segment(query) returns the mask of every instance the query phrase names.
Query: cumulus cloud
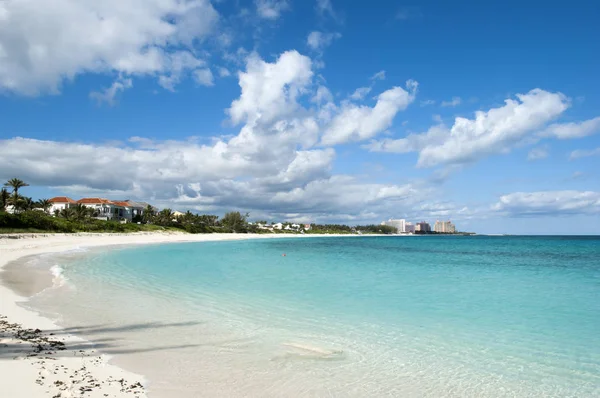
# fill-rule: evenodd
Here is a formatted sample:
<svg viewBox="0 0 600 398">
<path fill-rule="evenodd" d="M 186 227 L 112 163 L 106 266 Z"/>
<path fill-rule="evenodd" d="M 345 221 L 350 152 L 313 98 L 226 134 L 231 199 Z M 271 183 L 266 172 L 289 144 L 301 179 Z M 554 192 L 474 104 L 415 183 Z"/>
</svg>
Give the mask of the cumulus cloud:
<svg viewBox="0 0 600 398">
<path fill-rule="evenodd" d="M 247 60 L 247 71 L 239 73 L 239 83 L 242 90 L 240 98 L 234 101 L 228 111 L 233 122 L 237 124 L 243 121 L 251 123 L 260 119 L 267 122 L 283 116 L 288 115 L 297 110 L 298 105 L 296 100 L 298 96 L 306 90 L 313 76 L 311 59 L 294 51 L 289 51 L 280 55 L 276 63 L 265 62 L 256 54 L 252 54 Z"/>
<path fill-rule="evenodd" d="M 350 96 L 351 99 L 356 100 L 362 100 L 365 96 L 371 92 L 372 88 L 373 87 L 360 87 L 355 90 Z"/>
<path fill-rule="evenodd" d="M 539 216 L 550 215 L 595 214 L 600 213 L 600 192 L 588 191 L 579 191 L 568 190 L 564 191 L 517 192 L 501 196 L 498 202 L 492 206 L 492 210 L 512 216 Z"/>
<path fill-rule="evenodd" d="M 570 153 L 569 160 L 573 160 L 586 157 L 596 156 L 600 156 L 600 147 L 595 149 L 587 150 L 575 150 Z"/>
<path fill-rule="evenodd" d="M 350 141 L 358 141 L 371 138 L 380 133 L 391 126 L 394 118 L 398 112 L 407 108 L 409 104 L 413 102 L 417 91 L 418 83 L 409 79 L 406 86 L 406 90 L 400 87 L 394 87 L 382 93 L 378 96 L 376 105 L 372 108 L 349 103 L 344 104 L 339 113 L 335 116 L 330 125 L 326 129 L 321 141 L 323 145 L 334 145 L 344 143 Z"/>
<path fill-rule="evenodd" d="M 532 148 L 529 152 L 527 158 L 527 160 L 531 161 L 540 160 L 548 157 L 549 153 L 548 152 L 548 146 L 542 146 L 540 147 Z"/>
<path fill-rule="evenodd" d="M 333 97 L 325 85 L 314 83 L 311 59 L 294 51 L 287 51 L 269 63 L 253 53 L 248 57 L 245 69 L 238 74 L 241 92 L 227 111 L 233 124 L 240 125 L 239 132 L 232 136 L 214 138 L 211 143 L 195 139 L 158 141 L 134 136 L 124 143 L 82 143 L 16 138 L 0 140 L 0 180 L 17 176 L 35 185 L 52 186 L 67 194 L 105 196 L 116 198 L 128 197 L 149 200 L 158 205 L 202 211 L 219 212 L 228 209 L 238 209 L 260 214 L 276 214 L 287 217 L 338 220 L 357 220 L 394 209 L 413 206 L 426 190 L 407 184 L 400 185 L 363 182 L 355 177 L 331 174 L 336 153 L 333 148 L 315 148 L 324 131 L 341 129 L 338 118 L 348 112 L 357 112 L 358 130 L 345 132 L 356 136 L 372 134 L 388 125 L 397 109 L 406 106 L 416 89 L 416 83 L 410 82 L 407 89 L 393 88 L 382 93 L 374 107 L 350 107 L 333 103 Z"/>
<path fill-rule="evenodd" d="M 340 17 L 334 9 L 331 0 L 316 0 L 316 9 L 318 14 L 322 17 L 328 16 L 332 18 L 334 20 L 340 22 Z"/>
<path fill-rule="evenodd" d="M 366 147 L 372 151 L 395 152 L 419 152 L 418 167 L 429 167 L 441 164 L 458 164 L 471 162 L 491 154 L 507 152 L 527 138 L 537 139 L 536 134 L 550 122 L 559 117 L 570 105 L 570 100 L 561 93 L 554 93 L 535 88 L 526 94 L 516 94 L 517 99 L 507 99 L 504 106 L 484 111 L 476 111 L 474 119 L 457 117 L 451 128 L 441 125 L 434 126 L 424 133 L 414 134 L 396 140 L 388 139 L 371 143 Z"/>
<path fill-rule="evenodd" d="M 175 86 L 179 84 L 181 80 L 190 70 L 193 74 L 195 77 L 196 72 L 206 70 L 208 69 L 196 69 L 199 68 L 204 68 L 206 64 L 205 62 L 197 58 L 191 53 L 187 51 L 180 51 L 169 55 L 169 62 L 168 73 L 160 76 L 158 83 L 165 89 L 171 91 L 175 91 Z"/>
<path fill-rule="evenodd" d="M 307 45 L 312 49 L 316 51 L 322 51 L 332 43 L 336 39 L 341 38 L 341 34 L 336 32 L 334 33 L 326 33 L 318 31 L 313 31 L 308 34 L 307 40 Z"/>
<path fill-rule="evenodd" d="M 218 70 L 219 76 L 222 77 L 227 77 L 231 76 L 231 72 L 226 68 L 224 67 L 220 67 Z"/>
<path fill-rule="evenodd" d="M 259 16 L 264 19 L 273 20 L 279 19 L 283 11 L 289 10 L 289 5 L 287 0 L 255 0 L 256 9 Z"/>
<path fill-rule="evenodd" d="M 370 79 L 375 81 L 376 80 L 385 80 L 386 76 L 386 74 L 385 70 L 381 70 L 373 75 Z"/>
<path fill-rule="evenodd" d="M 595 118 L 581 122 L 558 124 L 554 124 L 548 127 L 545 131 L 540 134 L 543 137 L 555 137 L 559 139 L 568 139 L 585 137 L 596 133 L 600 131 L 600 116 Z"/>
<path fill-rule="evenodd" d="M 449 101 L 442 101 L 441 106 L 444 107 L 455 107 L 461 104 L 462 103 L 462 99 L 459 97 L 454 97 Z"/>
<path fill-rule="evenodd" d="M 162 85 L 172 87 L 187 69 L 192 69 L 204 62 L 195 56 L 192 47 L 213 32 L 220 17 L 208 0 L 133 0 L 125 2 L 119 0 L 85 1 L 56 0 L 52 2 L 38 0 L 34 1 L 12 1 L 0 3 L 0 91 L 33 96 L 46 93 L 58 94 L 64 81 L 70 81 L 84 73 L 118 73 L 128 78 L 137 75 L 162 76 Z"/>
<path fill-rule="evenodd" d="M 381 80 L 385 80 L 385 71 L 383 70 L 376 73 L 368 79 L 372 82 L 370 86 L 361 87 L 356 89 L 350 96 L 349 98 L 353 100 L 358 101 L 364 99 L 372 90 L 374 86 L 376 81 Z"/>
<path fill-rule="evenodd" d="M 210 69 L 206 68 L 204 69 L 198 69 L 193 72 L 193 76 L 195 81 L 199 84 L 205 86 L 213 86 L 214 84 L 214 78 L 212 73 Z"/>
<path fill-rule="evenodd" d="M 133 87 L 132 79 L 119 79 L 114 82 L 111 86 L 103 90 L 98 92 L 94 92 L 90 93 L 90 97 L 98 102 L 98 104 L 106 103 L 111 106 L 115 105 L 116 101 L 115 97 L 121 92 Z"/>
</svg>

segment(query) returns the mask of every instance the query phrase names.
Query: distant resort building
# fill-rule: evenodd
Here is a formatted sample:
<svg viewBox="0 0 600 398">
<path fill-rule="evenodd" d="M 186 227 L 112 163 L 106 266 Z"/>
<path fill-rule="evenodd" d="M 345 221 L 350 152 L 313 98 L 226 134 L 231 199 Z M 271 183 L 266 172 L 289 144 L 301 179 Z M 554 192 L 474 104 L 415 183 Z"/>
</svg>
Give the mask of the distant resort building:
<svg viewBox="0 0 600 398">
<path fill-rule="evenodd" d="M 455 225 L 450 221 L 439 221 L 438 219 L 434 225 L 434 232 L 439 233 L 455 233 L 456 231 Z"/>
<path fill-rule="evenodd" d="M 389 220 L 382 222 L 381 225 L 383 225 L 392 227 L 396 228 L 397 233 L 404 233 L 406 232 L 405 228 L 406 224 L 406 220 L 404 219 L 389 219 Z"/>
<path fill-rule="evenodd" d="M 423 233 L 427 233 L 431 232 L 431 228 L 430 224 L 424 221 L 417 223 L 415 227 L 415 232 Z"/>
<path fill-rule="evenodd" d="M 410 222 L 406 222 L 405 224 L 405 228 L 404 229 L 405 233 L 414 233 L 416 230 L 416 226 Z"/>
</svg>

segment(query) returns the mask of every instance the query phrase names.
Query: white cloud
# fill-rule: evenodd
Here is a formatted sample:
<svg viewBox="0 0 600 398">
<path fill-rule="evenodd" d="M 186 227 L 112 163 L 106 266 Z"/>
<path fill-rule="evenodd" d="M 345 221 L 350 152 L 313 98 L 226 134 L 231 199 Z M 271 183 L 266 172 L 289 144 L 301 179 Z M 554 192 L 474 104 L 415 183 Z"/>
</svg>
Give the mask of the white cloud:
<svg viewBox="0 0 600 398">
<path fill-rule="evenodd" d="M 385 80 L 385 71 L 381 70 L 373 75 L 369 79 L 372 85 L 358 88 L 350 95 L 350 99 L 357 101 L 365 98 L 367 94 L 371 92 L 374 86 L 376 81 L 381 80 Z"/>
<path fill-rule="evenodd" d="M 565 191 L 518 192 L 501 196 L 498 202 L 492 206 L 492 210 L 512 216 L 542 216 L 546 215 L 550 216 L 580 214 L 593 214 L 600 213 L 600 192 L 586 191 L 572 191 L 569 190 Z"/>
<path fill-rule="evenodd" d="M 163 84 L 171 88 L 186 68 L 193 68 L 192 58 L 201 63 L 191 52 L 192 46 L 214 31 L 219 16 L 208 0 L 133 0 L 125 2 L 118 0 L 87 1 L 55 0 L 51 2 L 40 0 L 2 2 L 0 8 L 0 90 L 23 95 L 58 94 L 64 81 L 71 81 L 82 73 L 118 73 L 128 78 L 134 75 L 159 75 L 163 77 Z M 185 64 L 179 64 L 181 54 L 190 54 Z"/>
<path fill-rule="evenodd" d="M 272 20 L 276 20 L 281 16 L 282 12 L 288 10 L 289 6 L 287 0 L 255 0 L 255 3 L 258 15 L 262 18 Z"/>
<path fill-rule="evenodd" d="M 231 73 L 227 68 L 222 67 L 218 68 L 219 77 L 227 77 L 231 76 Z"/>
<path fill-rule="evenodd" d="M 307 45 L 312 49 L 316 51 L 322 51 L 332 43 L 336 39 L 341 38 L 341 34 L 336 32 L 332 33 L 326 33 L 318 31 L 312 31 L 307 38 Z"/>
<path fill-rule="evenodd" d="M 351 99 L 356 100 L 362 100 L 367 94 L 371 92 L 372 88 L 373 87 L 360 87 L 355 90 L 350 96 Z"/>
<path fill-rule="evenodd" d="M 462 103 L 462 99 L 459 97 L 454 97 L 449 101 L 442 101 L 441 106 L 444 107 L 455 107 L 461 104 Z"/>
<path fill-rule="evenodd" d="M 215 212 L 237 209 L 254 213 L 324 220 L 363 220 L 415 205 L 427 191 L 422 186 L 368 183 L 351 176 L 331 175 L 336 152 L 333 148 L 315 148 L 324 131 L 348 134 L 349 139 L 375 134 L 390 124 L 395 113 L 413 100 L 417 82 L 408 82 L 408 91 L 396 87 L 381 93 L 375 107 L 337 106 L 325 85 L 314 83 L 311 59 L 294 51 L 287 51 L 272 62 L 267 62 L 254 53 L 248 57 L 245 70 L 238 74 L 241 93 L 228 110 L 232 123 L 242 125 L 236 135 L 213 138 L 212 142 L 201 142 L 196 139 L 172 141 L 157 141 L 135 136 L 125 143 L 80 143 L 18 138 L 0 140 L 0 179 L 17 176 L 35 185 L 46 185 L 71 195 L 99 195 L 117 198 L 129 197 L 151 201 L 160 206 Z M 355 131 L 340 125 L 340 120 L 347 117 L 350 112 L 358 124 Z"/>
<path fill-rule="evenodd" d="M 420 104 L 422 107 L 426 106 L 433 105 L 437 102 L 433 100 L 424 100 L 420 102 Z"/>
<path fill-rule="evenodd" d="M 198 84 L 206 86 L 213 86 L 214 84 L 214 78 L 212 73 L 210 69 L 206 68 L 204 69 L 198 69 L 193 72 L 194 79 Z"/>
<path fill-rule="evenodd" d="M 322 104 L 331 103 L 333 100 L 333 96 L 327 87 L 320 85 L 317 88 L 315 95 L 311 98 L 311 102 L 318 104 Z"/>
<path fill-rule="evenodd" d="M 573 160 L 586 157 L 596 156 L 600 156 L 600 147 L 595 149 L 587 150 L 575 150 L 570 153 L 569 160 Z"/>
<path fill-rule="evenodd" d="M 448 128 L 443 125 L 434 126 L 424 133 L 418 134 L 412 134 L 402 139 L 373 142 L 367 146 L 372 151 L 397 152 L 401 153 L 414 151 L 419 152 L 418 167 L 429 167 L 441 164 L 457 164 L 471 162 L 490 154 L 501 153 L 506 153 L 525 139 L 530 137 L 564 112 L 570 105 L 570 100 L 561 93 L 552 93 L 537 88 L 525 94 L 517 94 L 517 100 L 507 99 L 504 106 L 485 111 L 476 111 L 474 120 L 457 116 L 452 127 Z"/>
<path fill-rule="evenodd" d="M 397 113 L 407 108 L 409 104 L 413 102 L 415 97 L 418 83 L 409 79 L 407 83 L 407 90 L 400 87 L 394 87 L 380 94 L 377 98 L 377 103 L 373 108 L 346 103 L 342 107 L 340 111 L 325 131 L 321 141 L 323 145 L 334 145 L 351 141 L 358 141 L 371 138 L 390 127 Z"/>
<path fill-rule="evenodd" d="M 447 128 L 443 125 L 431 126 L 427 132 L 419 134 L 410 134 L 404 138 L 400 139 L 386 139 L 378 141 L 373 141 L 364 147 L 374 152 L 408 153 L 411 152 L 420 151 L 430 145 L 441 144 L 444 142 L 449 134 Z"/>
<path fill-rule="evenodd" d="M 202 211 L 219 212 L 232 209 L 239 209 L 253 213 L 292 214 L 313 219 L 330 220 L 372 218 L 402 209 L 407 211 L 424 198 L 422 190 L 409 185 L 366 183 L 349 176 L 329 175 L 335 153 L 333 149 L 298 151 L 276 148 L 285 156 L 272 157 L 266 152 L 259 158 L 247 158 L 233 142 L 218 141 L 215 145 L 202 145 L 192 141 L 176 141 L 156 142 L 134 138 L 132 145 L 124 146 L 68 143 L 15 138 L 0 142 L 0 177 L 18 176 L 34 185 L 48 185 L 73 196 L 90 195 L 114 198 L 131 197 L 151 201 L 157 205 Z"/>
<path fill-rule="evenodd" d="M 548 157 L 549 153 L 548 152 L 548 146 L 542 146 L 540 147 L 532 148 L 529 152 L 527 158 L 527 160 L 531 161 L 540 160 Z"/>
<path fill-rule="evenodd" d="M 385 70 L 381 70 L 373 75 L 370 79 L 373 80 L 385 80 L 386 76 L 386 74 Z"/>
<path fill-rule="evenodd" d="M 556 124 L 551 125 L 543 132 L 540 135 L 544 137 L 555 137 L 559 139 L 568 139 L 585 137 L 596 133 L 600 131 L 600 116 L 595 118 L 581 122 L 572 123 Z"/>
<path fill-rule="evenodd" d="M 307 89 L 313 75 L 311 59 L 300 54 L 296 51 L 288 51 L 280 55 L 276 63 L 267 63 L 254 54 L 249 57 L 247 63 L 247 71 L 239 73 L 239 81 L 242 91 L 240 98 L 234 101 L 228 111 L 233 122 L 237 124 L 243 121 L 250 123 L 260 120 L 268 122 L 291 113 L 298 109 L 296 98 Z"/>
<path fill-rule="evenodd" d="M 131 79 L 118 79 L 109 87 L 105 89 L 100 92 L 91 92 L 90 97 L 96 100 L 100 104 L 104 102 L 111 106 L 115 105 L 115 98 L 119 92 L 122 92 L 134 86 Z"/>
<path fill-rule="evenodd" d="M 177 86 L 188 71 L 193 71 L 192 74 L 195 74 L 196 71 L 205 66 L 205 62 L 196 58 L 194 55 L 186 51 L 181 51 L 169 55 L 169 66 L 168 68 L 169 74 L 161 75 L 158 82 L 160 86 L 169 91 L 175 91 L 175 86 Z"/>
<path fill-rule="evenodd" d="M 316 9 L 318 14 L 323 17 L 327 15 L 327 14 L 332 18 L 337 21 L 339 18 L 332 5 L 331 0 L 316 0 Z"/>
<path fill-rule="evenodd" d="M 409 205 L 416 197 L 416 190 L 410 185 L 401 186 L 378 184 L 367 184 L 357 181 L 354 177 L 340 175 L 325 179 L 315 180 L 303 187 L 299 187 L 286 192 L 278 192 L 273 198 L 272 203 L 278 205 L 295 204 L 295 211 L 301 213 L 305 212 L 318 213 L 334 213 L 351 214 L 357 210 L 369 208 L 373 211 L 381 210 L 377 206 L 392 207 L 403 202 Z"/>
<path fill-rule="evenodd" d="M 437 114 L 432 115 L 432 118 L 436 123 L 441 124 L 443 123 L 443 119 L 442 119 L 441 115 Z"/>
</svg>

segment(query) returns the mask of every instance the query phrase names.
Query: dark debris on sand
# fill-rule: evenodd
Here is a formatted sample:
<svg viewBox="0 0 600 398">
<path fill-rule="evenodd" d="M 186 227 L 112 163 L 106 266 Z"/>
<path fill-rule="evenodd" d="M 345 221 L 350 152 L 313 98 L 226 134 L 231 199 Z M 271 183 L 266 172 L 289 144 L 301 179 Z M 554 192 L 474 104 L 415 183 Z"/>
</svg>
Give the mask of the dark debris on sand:
<svg viewBox="0 0 600 398">
<path fill-rule="evenodd" d="M 56 398 L 83 397 L 118 397 L 124 394 L 130 394 L 134 396 L 141 396 L 145 394 L 144 386 L 139 382 L 132 382 L 110 376 L 102 380 L 98 379 L 87 366 L 94 366 L 103 365 L 104 361 L 96 350 L 74 350 L 69 354 L 67 344 L 53 333 L 46 333 L 39 329 L 28 329 L 17 323 L 10 323 L 5 316 L 0 315 L 0 359 L 28 360 L 38 368 L 38 377 L 34 382 L 41 386 L 45 387 L 49 397 Z M 76 357 L 84 359 L 77 368 L 63 364 L 56 359 L 67 356 Z"/>
</svg>

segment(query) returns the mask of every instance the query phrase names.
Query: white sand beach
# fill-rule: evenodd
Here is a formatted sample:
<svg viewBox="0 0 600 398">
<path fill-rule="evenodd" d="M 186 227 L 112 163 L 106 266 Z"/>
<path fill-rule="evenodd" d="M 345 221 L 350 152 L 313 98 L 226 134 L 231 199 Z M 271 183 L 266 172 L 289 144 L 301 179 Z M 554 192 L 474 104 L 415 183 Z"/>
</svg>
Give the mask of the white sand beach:
<svg viewBox="0 0 600 398">
<path fill-rule="evenodd" d="M 65 331 L 51 321 L 19 305 L 28 299 L 3 284 L 0 288 L 0 380 L 2 396 L 13 398 L 61 397 L 146 397 L 143 376 L 134 374 L 109 363 L 109 357 L 94 349 L 93 342 L 88 342 Z M 191 242 L 292 237 L 307 237 L 311 235 L 241 234 L 204 234 L 194 235 L 182 233 L 140 233 L 124 234 L 110 233 L 82 234 L 26 234 L 0 235 L 0 272 L 4 271 L 6 265 L 20 258 L 48 253 L 57 253 L 82 248 L 119 245 L 130 245 L 177 242 Z"/>
<path fill-rule="evenodd" d="M 126 371 L 109 363 L 109 358 L 95 350 L 92 344 L 65 332 L 51 321 L 18 305 L 28 298 L 20 296 L 4 285 L 0 285 L 0 389 L 2 397 L 19 398 L 56 397 L 146 397 L 143 377 Z M 146 244 L 176 242 L 230 240 L 287 237 L 289 235 L 243 234 L 209 234 L 193 235 L 181 233 L 135 233 L 131 234 L 20 234 L 0 236 L 0 273 L 8 263 L 26 256 L 61 252 L 84 247 L 88 248 L 101 246 Z"/>
</svg>

